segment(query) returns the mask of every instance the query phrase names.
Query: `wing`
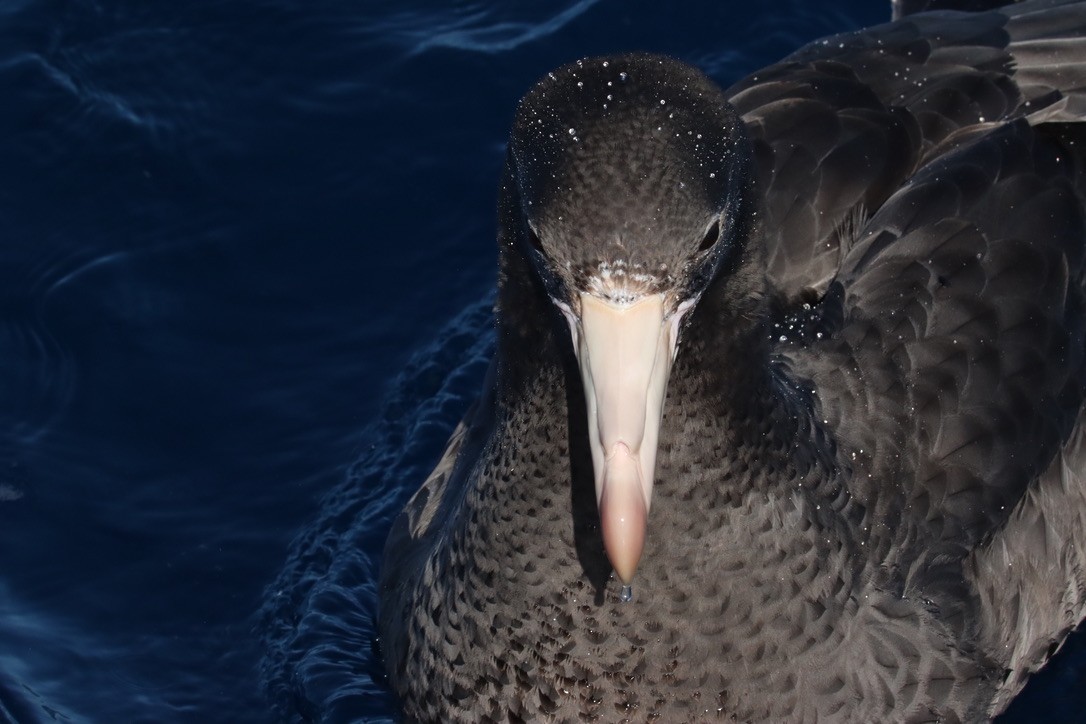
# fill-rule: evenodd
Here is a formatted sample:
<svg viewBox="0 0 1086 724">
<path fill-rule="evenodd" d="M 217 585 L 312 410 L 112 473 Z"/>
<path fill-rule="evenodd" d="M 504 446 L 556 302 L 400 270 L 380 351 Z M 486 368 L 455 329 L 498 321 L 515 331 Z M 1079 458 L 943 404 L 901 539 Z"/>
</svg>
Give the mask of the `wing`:
<svg viewBox="0 0 1086 724">
<path fill-rule="evenodd" d="M 385 544 L 379 588 L 380 608 L 386 612 L 397 612 L 381 619 L 411 621 L 414 606 L 414 589 L 420 577 L 432 575 L 431 567 L 426 565 L 427 559 L 440 541 L 441 533 L 450 515 L 454 515 L 459 501 L 474 478 L 475 469 L 495 425 L 496 362 L 491 361 L 484 384 L 484 394 L 472 406 L 453 432 L 441 457 L 430 474 L 394 521 Z M 402 672 L 407 654 L 407 638 L 411 632 L 409 625 L 383 627 L 381 632 L 383 655 L 387 665 Z"/>
<path fill-rule="evenodd" d="M 1085 613 L 1086 569 L 1080 559 L 1086 537 L 1086 458 L 1081 441 L 1086 380 L 1086 296 L 1084 282 L 1086 127 L 1048 124 L 1033 127 L 1021 120 L 978 135 L 921 170 L 870 219 L 834 281 L 841 325 L 823 344 L 796 351 L 793 362 L 814 380 L 824 406 L 823 415 L 840 434 L 852 456 L 851 492 L 867 507 L 872 544 L 902 595 L 927 598 L 953 619 L 976 594 L 980 616 L 981 646 L 1012 673 L 1003 692 L 1010 697 Z"/>
<path fill-rule="evenodd" d="M 840 265 L 854 232 L 917 170 L 943 152 L 956 135 L 980 125 L 1028 115 L 1038 120 L 1077 120 L 1086 114 L 1086 12 L 1081 3 L 1065 0 L 1029 3 L 984 13 L 934 12 L 909 17 L 901 21 L 817 41 L 777 64 L 739 82 L 728 93 L 749 127 L 767 203 L 764 213 L 770 280 L 781 295 L 794 300 L 808 290 L 823 294 Z"/>
<path fill-rule="evenodd" d="M 1083 133 L 1078 110 L 1086 95 L 1086 5 L 1064 0 L 1041 0 L 983 13 L 936 12 L 817 42 L 731 89 L 733 100 L 749 124 L 767 200 L 763 225 L 769 257 L 769 275 L 793 334 L 782 353 L 816 382 L 829 420 L 834 416 L 859 456 L 891 467 L 868 471 L 871 480 L 911 480 L 892 492 L 857 477 L 853 492 L 872 506 L 873 524 L 884 525 L 907 504 L 928 528 L 923 535 L 971 546 L 1001 522 L 1069 435 L 1081 400 L 1081 297 Z M 806 315 L 793 302 L 823 299 Z M 901 464 L 917 468 L 904 476 Z"/>
<path fill-rule="evenodd" d="M 1084 613 L 1086 571 L 1080 551 L 1086 540 L 1086 454 L 1082 445 L 1086 380 L 1086 177 L 1086 107 L 1086 12 L 1082 3 L 1031 2 L 980 15 L 922 14 L 864 36 L 844 36 L 835 50 L 805 49 L 774 71 L 784 79 L 837 63 L 834 53 L 858 68 L 840 82 L 849 88 L 840 116 L 857 115 L 856 87 L 870 89 L 864 113 L 882 113 L 887 129 L 861 132 L 855 120 L 777 130 L 773 104 L 751 104 L 764 181 L 771 195 L 766 228 L 782 222 L 770 276 L 785 299 L 812 288 L 822 299 L 792 327 L 800 331 L 779 348 L 783 360 L 814 385 L 827 426 L 837 432 L 852 495 L 864 506 L 868 543 L 901 595 L 923 597 L 953 625 L 977 625 L 979 645 L 1010 672 L 1003 694 L 1010 697 Z M 861 182 L 849 187 L 850 164 L 836 159 L 831 141 L 866 137 L 873 161 L 854 153 Z M 830 152 L 806 155 L 807 173 L 786 179 L 792 159 L 817 146 L 798 138 L 821 135 Z M 816 83 L 818 114 L 833 111 L 833 95 Z M 878 149 L 894 137 L 909 145 L 883 158 Z M 830 205 L 836 188 L 853 189 Z"/>
<path fill-rule="evenodd" d="M 929 536 L 972 546 L 1004 522 L 1029 485 L 1051 464 L 1079 419 L 1086 382 L 1083 265 L 1086 224 L 1083 211 L 1082 145 L 1086 129 L 1030 126 L 1023 120 L 985 132 L 925 167 L 875 213 L 845 257 L 834 284 L 841 289 L 826 302 L 840 304 L 840 328 L 823 344 L 795 351 L 795 363 L 813 373 L 826 406 L 839 412 L 838 427 L 870 457 L 895 462 L 876 477 L 904 480 L 879 515 L 888 521 L 900 507 L 928 529 Z M 854 491 L 872 502 L 883 493 L 877 481 L 866 487 L 861 480 Z"/>
</svg>

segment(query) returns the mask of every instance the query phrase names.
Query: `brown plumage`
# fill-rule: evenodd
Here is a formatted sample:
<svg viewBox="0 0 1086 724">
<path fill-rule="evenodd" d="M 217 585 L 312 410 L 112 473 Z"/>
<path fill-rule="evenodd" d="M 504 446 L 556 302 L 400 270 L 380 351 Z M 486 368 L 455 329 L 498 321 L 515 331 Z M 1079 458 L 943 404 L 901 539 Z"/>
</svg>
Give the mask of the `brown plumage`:
<svg viewBox="0 0 1086 724">
<path fill-rule="evenodd" d="M 482 397 L 454 435 L 442 460 L 396 522 L 387 543 L 381 587 L 381 636 L 389 673 L 409 718 L 423 720 L 737 720 L 976 721 L 999 713 L 1083 616 L 1086 599 L 1086 461 L 1082 408 L 1086 385 L 1086 175 L 1086 2 L 1037 0 L 979 14 L 926 13 L 816 43 L 724 91 L 683 63 L 657 56 L 629 55 L 574 62 L 543 79 L 520 103 L 500 201 L 498 350 Z M 658 290 L 673 303 L 696 302 L 682 326 L 660 426 L 655 491 L 631 603 L 621 603 L 600 534 L 585 399 L 568 325 L 559 309 L 604 283 L 636 296 Z"/>
</svg>

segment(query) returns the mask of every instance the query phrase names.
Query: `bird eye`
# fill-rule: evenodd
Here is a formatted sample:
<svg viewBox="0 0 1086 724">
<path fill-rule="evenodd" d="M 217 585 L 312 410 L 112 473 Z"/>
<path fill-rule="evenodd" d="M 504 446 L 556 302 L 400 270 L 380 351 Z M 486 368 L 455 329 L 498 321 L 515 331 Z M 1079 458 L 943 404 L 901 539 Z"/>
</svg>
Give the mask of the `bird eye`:
<svg viewBox="0 0 1086 724">
<path fill-rule="evenodd" d="M 702 252 L 709 250 L 719 239 L 720 231 L 720 223 L 719 220 L 717 222 L 713 223 L 707 231 L 705 236 L 699 246 L 697 251 Z"/>
</svg>

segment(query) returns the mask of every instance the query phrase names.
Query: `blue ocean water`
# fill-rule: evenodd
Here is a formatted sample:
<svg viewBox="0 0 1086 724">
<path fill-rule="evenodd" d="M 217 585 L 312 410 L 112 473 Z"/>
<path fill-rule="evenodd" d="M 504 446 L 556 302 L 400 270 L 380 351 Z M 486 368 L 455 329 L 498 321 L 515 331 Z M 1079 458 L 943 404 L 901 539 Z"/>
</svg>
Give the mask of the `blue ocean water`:
<svg viewBox="0 0 1086 724">
<path fill-rule="evenodd" d="M 550 68 L 584 55 L 635 49 L 667 52 L 696 63 L 726 84 L 819 36 L 887 20 L 889 2 L 772 0 L 750 5 L 604 0 L 373 3 L 341 0 L 0 0 L 0 722 L 162 722 L 373 721 L 396 718 L 374 645 L 374 581 L 387 522 L 423 477 L 478 388 L 489 350 L 494 271 L 494 203 L 508 125 L 519 95 Z M 1076 638 L 1062 665 L 1022 696 L 1017 721 L 1067 720 L 1081 710 L 1086 647 Z"/>
</svg>

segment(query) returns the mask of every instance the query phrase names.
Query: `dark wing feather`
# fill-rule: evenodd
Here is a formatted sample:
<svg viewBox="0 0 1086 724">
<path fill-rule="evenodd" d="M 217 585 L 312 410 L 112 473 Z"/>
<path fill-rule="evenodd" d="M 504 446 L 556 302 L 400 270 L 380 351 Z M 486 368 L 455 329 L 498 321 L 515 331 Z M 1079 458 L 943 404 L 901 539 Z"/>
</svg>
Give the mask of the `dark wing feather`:
<svg viewBox="0 0 1086 724">
<path fill-rule="evenodd" d="M 802 51 L 771 72 L 776 90 L 803 76 L 815 90 L 820 113 L 883 113 L 889 124 L 874 149 L 896 134 L 909 141 L 900 158 L 884 163 L 888 192 L 872 181 L 851 209 L 840 203 L 822 205 L 823 187 L 855 184 L 856 159 L 815 153 L 805 175 L 783 174 L 794 147 L 824 148 L 826 135 L 844 136 L 825 122 L 787 129 L 776 116 L 782 96 L 770 100 L 753 79 L 737 95 L 751 124 L 769 198 L 766 217 L 772 279 L 781 298 L 802 298 L 804 287 L 827 292 L 808 317 L 832 321 L 818 339 L 807 337 L 781 346 L 782 359 L 815 384 L 825 425 L 837 432 L 852 495 L 865 507 L 864 532 L 888 584 L 941 610 L 944 618 L 979 631 L 978 645 L 1013 673 L 1003 691 L 1008 697 L 1084 614 L 1086 572 L 1077 552 L 1086 541 L 1086 492 L 1082 405 L 1086 391 L 1086 303 L 1084 257 L 1086 242 L 1086 125 L 1082 111 L 1086 41 L 1086 16 L 1080 3 L 1032 2 L 977 16 L 931 13 Z M 841 88 L 838 60 L 855 69 L 847 81 L 861 87 L 847 104 L 814 82 L 834 68 L 833 88 Z M 869 217 L 850 234 L 840 231 L 862 203 Z M 782 224 L 798 207 L 815 225 Z M 860 163 L 861 177 L 876 163 Z"/>
<path fill-rule="evenodd" d="M 849 490 L 864 507 L 867 544 L 884 571 L 887 586 L 903 596 L 926 600 L 951 624 L 972 630 L 984 652 L 1010 672 L 999 701 L 1011 697 L 1086 612 L 1086 572 L 1079 553 L 1086 542 L 1086 457 L 1081 440 L 1086 379 L 1086 293 L 1084 287 L 1086 124 L 1031 126 L 1023 119 L 980 134 L 922 169 L 873 216 L 846 257 L 823 305 L 837 305 L 835 313 L 815 308 L 822 318 L 842 320 L 838 328 L 811 345 L 793 347 L 785 353 L 800 374 L 813 380 L 821 402 L 821 415 L 836 432 L 850 472 Z"/>
<path fill-rule="evenodd" d="M 492 361 L 484 384 L 484 394 L 472 406 L 453 432 L 441 457 L 430 474 L 393 522 L 384 548 L 379 589 L 380 608 L 392 614 L 383 616 L 383 620 L 399 621 L 403 624 L 384 627 L 381 632 L 383 656 L 387 666 L 402 674 L 407 662 L 408 638 L 419 633 L 411 629 L 417 619 L 415 587 L 419 577 L 434 576 L 434 571 L 426 560 L 450 524 L 449 519 L 461 509 L 458 504 L 476 473 L 476 466 L 495 427 L 495 395 L 497 380 L 496 364 Z"/>
<path fill-rule="evenodd" d="M 732 87 L 728 94 L 750 129 L 761 184 L 768 203 L 763 211 L 770 280 L 778 295 L 795 300 L 809 290 L 822 295 L 837 271 L 859 219 L 879 208 L 913 173 L 979 126 L 1028 115 L 1034 123 L 1044 120 L 1077 120 L 1086 115 L 1086 16 L 1080 4 L 1058 0 L 975 14 L 947 12 L 921 14 L 902 21 L 819 41 Z"/>
<path fill-rule="evenodd" d="M 1086 238 L 1081 179 L 1060 134 L 1019 121 L 989 132 L 924 168 L 869 221 L 860 240 L 847 256 L 837 279 L 843 288 L 843 326 L 836 339 L 861 375 L 885 376 L 892 388 L 882 391 L 868 419 L 885 419 L 885 434 L 911 441 L 901 464 L 912 467 L 900 493 L 907 515 L 926 526 L 934 536 L 971 546 L 1002 524 L 1027 487 L 1052 461 L 1079 418 L 1084 385 L 1083 242 Z M 840 380 L 824 388 L 828 400 L 849 386 Z M 838 400 L 843 411 L 855 405 L 845 391 Z M 860 441 L 873 433 L 857 428 L 848 433 Z M 864 498 L 878 497 L 877 482 Z"/>
<path fill-rule="evenodd" d="M 919 135 L 909 118 L 884 105 L 845 66 L 816 62 L 805 65 L 775 66 L 731 90 L 732 101 L 747 122 L 757 162 L 760 186 L 765 190 L 766 206 L 762 211 L 767 240 L 769 278 L 777 291 L 792 299 L 807 289 L 823 292 L 839 266 L 847 228 L 846 220 L 863 208 L 877 208 L 907 176 L 919 152 Z"/>
</svg>

